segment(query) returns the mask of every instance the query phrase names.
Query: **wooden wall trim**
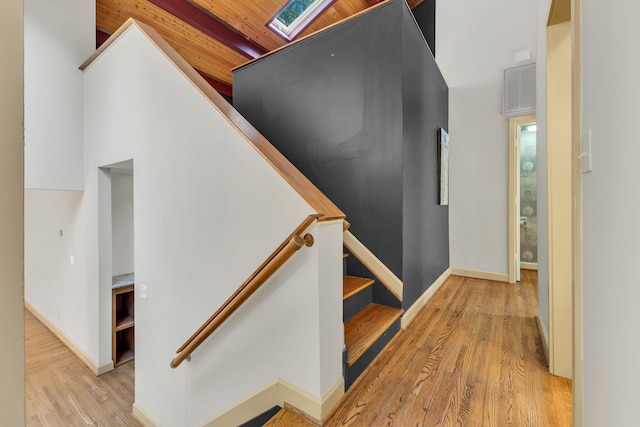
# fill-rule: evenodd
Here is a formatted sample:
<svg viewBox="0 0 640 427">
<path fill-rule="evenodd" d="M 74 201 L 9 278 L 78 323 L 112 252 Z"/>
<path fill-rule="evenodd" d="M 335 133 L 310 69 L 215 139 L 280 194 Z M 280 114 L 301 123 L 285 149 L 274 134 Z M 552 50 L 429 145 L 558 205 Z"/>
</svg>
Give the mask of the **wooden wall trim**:
<svg viewBox="0 0 640 427">
<path fill-rule="evenodd" d="M 572 311 L 573 301 L 573 207 L 572 168 L 575 163 L 573 156 L 572 102 L 571 23 L 567 22 L 547 27 L 547 199 L 548 274 L 549 298 L 549 327 L 550 373 L 570 379 L 573 373 L 573 316 Z"/>
<path fill-rule="evenodd" d="M 571 0 L 551 0 L 548 19 L 547 26 L 550 26 L 570 21 L 571 19 Z"/>
<path fill-rule="evenodd" d="M 198 90 L 244 137 L 254 148 L 311 207 L 317 213 L 324 214 L 320 221 L 332 220 L 345 218 L 345 214 L 312 183 L 261 134 L 241 115 L 192 67 L 151 27 L 133 19 L 129 18 L 92 56 L 79 67 L 84 71 L 126 31 L 133 26 L 137 27 Z"/>
</svg>

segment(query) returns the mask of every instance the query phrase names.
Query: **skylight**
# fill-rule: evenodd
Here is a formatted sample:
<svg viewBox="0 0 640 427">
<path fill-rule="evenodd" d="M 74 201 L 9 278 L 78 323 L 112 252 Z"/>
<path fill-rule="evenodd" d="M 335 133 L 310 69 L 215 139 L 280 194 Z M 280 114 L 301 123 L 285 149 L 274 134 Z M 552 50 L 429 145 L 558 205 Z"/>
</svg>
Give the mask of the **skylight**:
<svg viewBox="0 0 640 427">
<path fill-rule="evenodd" d="M 288 41 L 292 39 L 303 30 L 327 7 L 331 4 L 333 0 L 290 0 L 280 11 L 269 24 L 269 27 Z"/>
</svg>

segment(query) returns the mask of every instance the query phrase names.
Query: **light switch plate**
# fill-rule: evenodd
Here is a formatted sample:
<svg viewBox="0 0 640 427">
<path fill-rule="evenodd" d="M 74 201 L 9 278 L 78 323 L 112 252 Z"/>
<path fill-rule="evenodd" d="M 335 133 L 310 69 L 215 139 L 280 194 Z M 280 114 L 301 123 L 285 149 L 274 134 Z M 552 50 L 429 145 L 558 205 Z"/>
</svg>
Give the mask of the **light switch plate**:
<svg viewBox="0 0 640 427">
<path fill-rule="evenodd" d="M 143 299 L 147 299 L 147 285 L 143 284 L 141 284 L 140 287 L 140 297 Z"/>
<path fill-rule="evenodd" d="M 590 128 L 583 137 L 582 140 L 582 152 L 580 156 L 582 175 L 593 171 L 592 159 L 592 132 Z"/>
</svg>

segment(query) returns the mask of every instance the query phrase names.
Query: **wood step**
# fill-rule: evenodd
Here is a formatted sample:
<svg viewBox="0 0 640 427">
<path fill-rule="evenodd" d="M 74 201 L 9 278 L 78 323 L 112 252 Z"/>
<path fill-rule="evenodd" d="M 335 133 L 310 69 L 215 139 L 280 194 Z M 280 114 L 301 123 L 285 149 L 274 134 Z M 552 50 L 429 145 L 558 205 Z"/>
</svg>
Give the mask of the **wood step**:
<svg viewBox="0 0 640 427">
<path fill-rule="evenodd" d="M 276 415 L 263 425 L 263 427 L 295 427 L 299 426 L 303 427 L 307 426 L 311 426 L 315 427 L 315 425 L 306 420 L 299 415 L 284 408 L 279 411 Z"/>
<path fill-rule="evenodd" d="M 347 350 L 347 366 L 350 367 L 373 345 L 402 314 L 402 309 L 375 304 L 371 304 L 347 321 L 344 326 L 345 336 L 345 343 Z"/>
<path fill-rule="evenodd" d="M 375 280 L 371 279 L 349 276 L 344 276 L 343 281 L 343 301 L 350 297 L 354 295 L 363 289 L 373 284 Z"/>
<path fill-rule="evenodd" d="M 348 253 L 343 253 L 343 259 L 345 259 L 350 255 Z"/>
</svg>

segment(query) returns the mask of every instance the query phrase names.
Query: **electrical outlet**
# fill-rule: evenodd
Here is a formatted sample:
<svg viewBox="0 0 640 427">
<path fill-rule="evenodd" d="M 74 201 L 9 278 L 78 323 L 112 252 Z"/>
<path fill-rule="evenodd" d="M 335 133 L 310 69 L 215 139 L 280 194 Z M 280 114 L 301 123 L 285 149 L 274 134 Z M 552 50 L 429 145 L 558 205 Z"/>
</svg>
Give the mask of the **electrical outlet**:
<svg viewBox="0 0 640 427">
<path fill-rule="evenodd" d="M 140 298 L 145 299 L 147 299 L 147 285 L 145 284 L 141 284 L 140 287 Z"/>
<path fill-rule="evenodd" d="M 69 263 L 70 265 L 74 265 L 75 263 L 75 257 L 72 255 L 70 255 L 69 259 Z"/>
</svg>

